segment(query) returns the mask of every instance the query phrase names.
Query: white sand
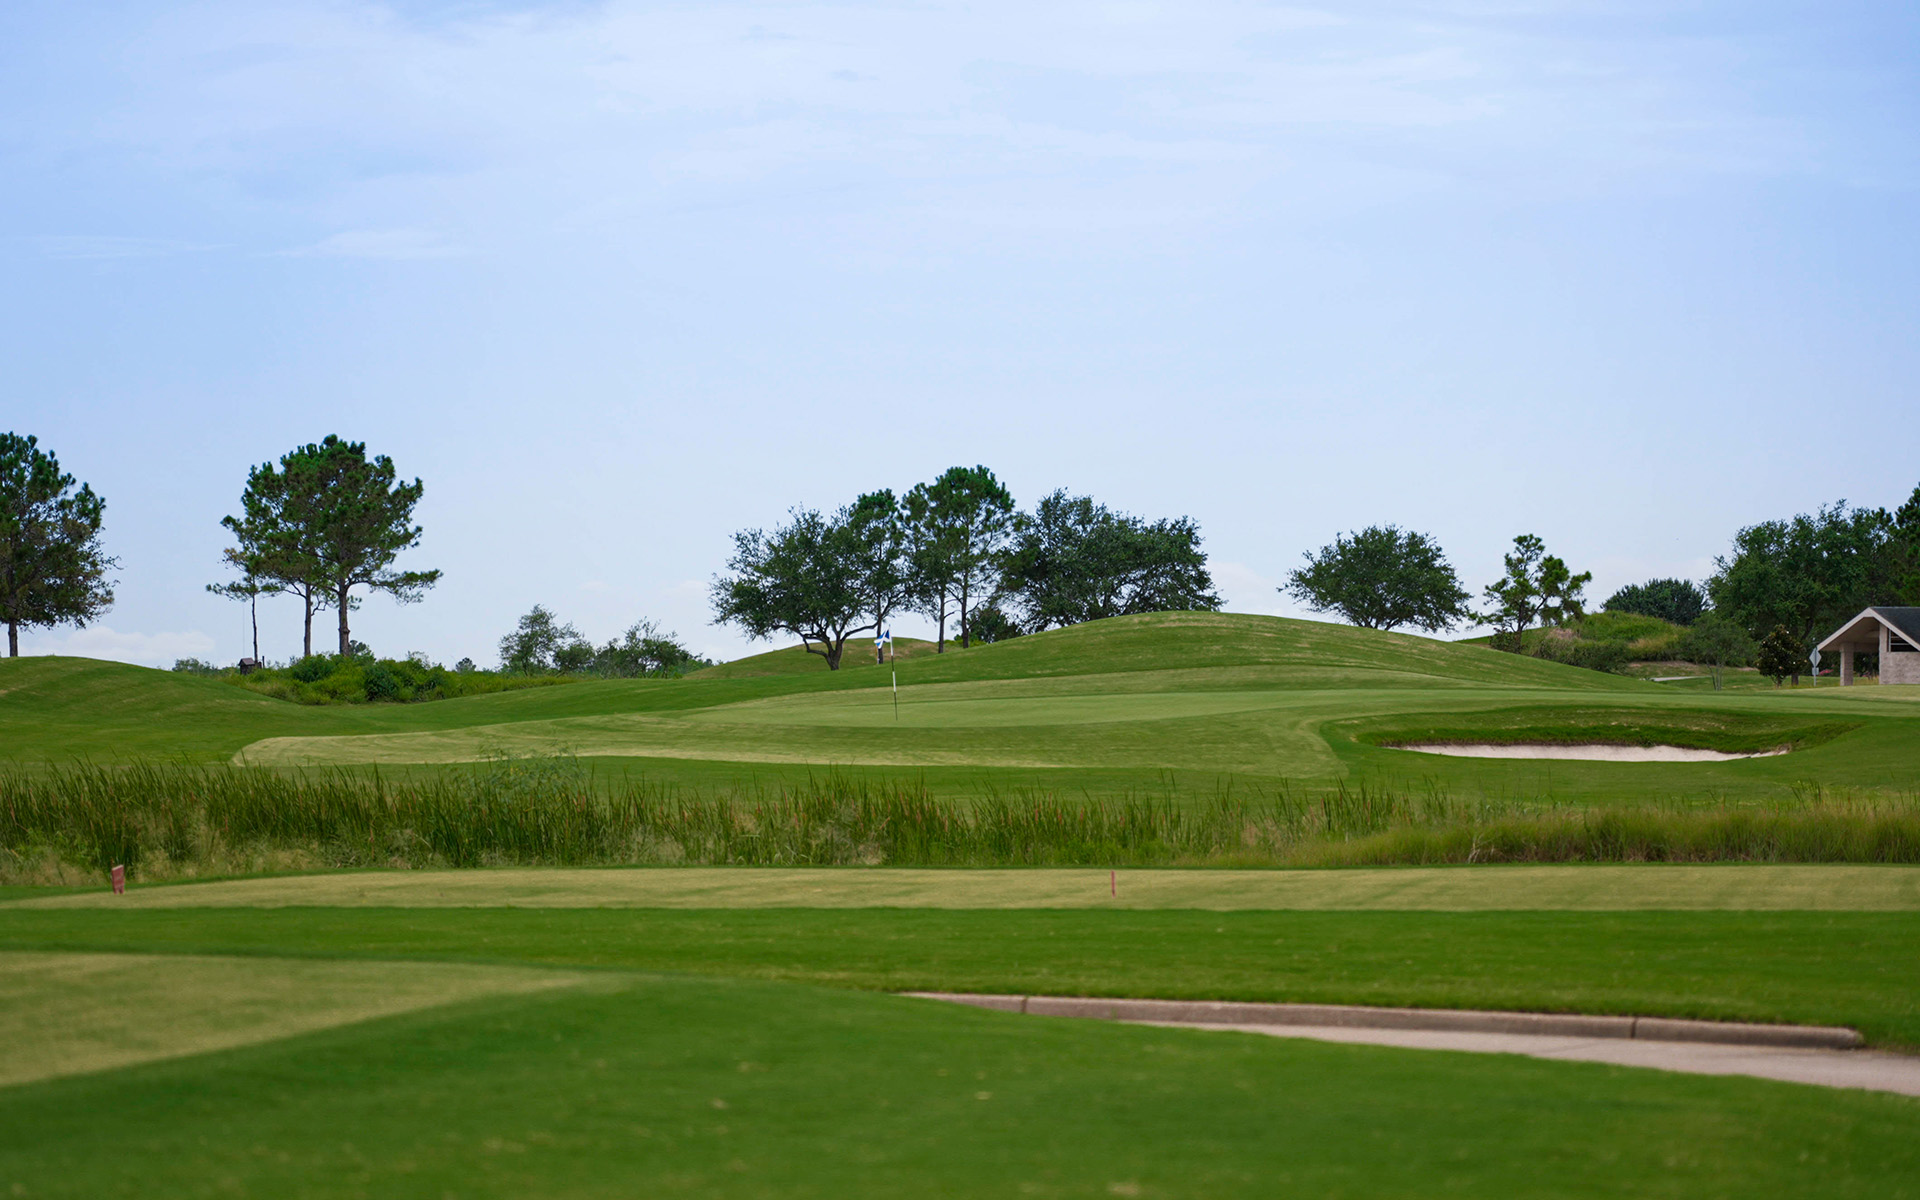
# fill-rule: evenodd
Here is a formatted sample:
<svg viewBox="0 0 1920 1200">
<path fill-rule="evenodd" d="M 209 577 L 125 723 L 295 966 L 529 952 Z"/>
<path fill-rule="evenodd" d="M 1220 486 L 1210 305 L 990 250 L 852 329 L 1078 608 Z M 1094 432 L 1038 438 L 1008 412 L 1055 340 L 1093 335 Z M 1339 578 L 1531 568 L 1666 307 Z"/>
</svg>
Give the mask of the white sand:
<svg viewBox="0 0 1920 1200">
<path fill-rule="evenodd" d="M 1417 743 L 1393 747 L 1415 752 L 1464 757 L 1514 759 L 1553 759 L 1622 762 L 1714 762 L 1781 755 L 1789 752 L 1786 748 L 1744 753 L 1733 753 L 1673 746 L 1632 746 L 1609 744 L 1490 744 Z"/>
</svg>

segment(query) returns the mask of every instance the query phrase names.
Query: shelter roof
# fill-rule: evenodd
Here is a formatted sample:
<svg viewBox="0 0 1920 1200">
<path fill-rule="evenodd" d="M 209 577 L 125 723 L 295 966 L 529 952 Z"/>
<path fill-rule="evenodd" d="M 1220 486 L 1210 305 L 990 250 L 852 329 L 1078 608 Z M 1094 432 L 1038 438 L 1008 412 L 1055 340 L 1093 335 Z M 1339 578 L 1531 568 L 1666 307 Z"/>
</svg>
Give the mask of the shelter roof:
<svg viewBox="0 0 1920 1200">
<path fill-rule="evenodd" d="M 1818 644 L 1821 650 L 1851 648 L 1857 650 L 1878 650 L 1879 631 L 1882 626 L 1892 629 L 1911 644 L 1920 645 L 1920 606 L 1870 606 Z"/>
</svg>

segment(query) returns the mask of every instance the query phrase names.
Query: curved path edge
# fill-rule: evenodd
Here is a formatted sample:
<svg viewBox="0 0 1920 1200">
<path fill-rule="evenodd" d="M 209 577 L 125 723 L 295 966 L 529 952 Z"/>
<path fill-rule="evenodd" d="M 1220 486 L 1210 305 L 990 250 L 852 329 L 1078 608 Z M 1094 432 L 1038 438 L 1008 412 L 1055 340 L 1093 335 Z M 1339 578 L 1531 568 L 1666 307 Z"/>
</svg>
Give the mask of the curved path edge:
<svg viewBox="0 0 1920 1200">
<path fill-rule="evenodd" d="M 1747 1024 L 1658 1018 L 1315 1005 L 1091 998 L 920 992 L 905 995 L 1008 1012 L 1115 1020 L 1128 1023 L 1429 1050 L 1516 1054 L 1552 1060 L 1591 1062 L 1705 1075 L 1738 1075 L 1815 1086 L 1864 1089 L 1920 1097 L 1920 1056 L 1857 1049 L 1861 1040 L 1855 1030 L 1833 1027 Z"/>
<path fill-rule="evenodd" d="M 1186 1024 L 1259 1025 L 1416 1030 L 1589 1038 L 1613 1038 L 1764 1047 L 1837 1050 L 1858 1048 L 1864 1040 L 1856 1030 L 1842 1027 L 1739 1023 L 1650 1017 L 1401 1008 L 1335 1005 L 1130 999 L 915 992 L 906 995 L 1004 1011 L 1043 1015 Z"/>
</svg>

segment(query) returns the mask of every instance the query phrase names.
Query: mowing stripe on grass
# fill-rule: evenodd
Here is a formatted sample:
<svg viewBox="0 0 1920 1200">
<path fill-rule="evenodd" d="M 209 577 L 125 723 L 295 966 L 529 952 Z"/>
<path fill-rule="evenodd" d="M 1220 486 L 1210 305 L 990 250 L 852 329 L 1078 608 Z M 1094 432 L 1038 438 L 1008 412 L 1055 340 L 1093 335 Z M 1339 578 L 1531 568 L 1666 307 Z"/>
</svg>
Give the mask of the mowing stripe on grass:
<svg viewBox="0 0 1920 1200">
<path fill-rule="evenodd" d="M 1080 908 L 1243 910 L 1683 910 L 1920 911 L 1920 867 L 1843 865 L 1668 865 L 1357 869 L 1317 871 L 1012 869 L 779 868 L 511 869 L 342 873 L 135 888 L 122 897 L 103 890 L 16 900 L 0 907 L 53 908 L 345 907 L 932 908 L 971 909 Z"/>
<path fill-rule="evenodd" d="M 1 1086 L 231 1048 L 484 996 L 530 992 L 583 983 L 587 977 L 566 971 L 433 963 L 398 963 L 95 953 L 0 952 L 0 1075 Z"/>
</svg>

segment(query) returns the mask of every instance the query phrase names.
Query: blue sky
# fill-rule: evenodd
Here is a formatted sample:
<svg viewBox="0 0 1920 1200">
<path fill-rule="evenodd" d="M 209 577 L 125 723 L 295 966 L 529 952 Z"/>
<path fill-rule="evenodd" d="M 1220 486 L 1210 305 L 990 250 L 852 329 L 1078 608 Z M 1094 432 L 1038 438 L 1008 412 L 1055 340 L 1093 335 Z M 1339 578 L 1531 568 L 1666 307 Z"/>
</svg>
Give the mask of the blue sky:
<svg viewBox="0 0 1920 1200">
<path fill-rule="evenodd" d="M 120 600 L 97 628 L 32 635 L 26 648 L 158 663 L 247 652 L 245 610 L 206 595 L 248 466 L 331 432 L 363 441 L 426 482 L 424 545 L 404 562 L 447 572 L 425 604 L 367 603 L 355 632 L 380 651 L 491 661 L 498 636 L 538 601 L 602 640 L 647 615 L 717 656 L 751 648 L 708 620 L 705 591 L 736 530 L 976 461 L 994 467 L 1025 505 L 1061 485 L 1146 516 L 1193 515 L 1231 609 L 1295 612 L 1273 589 L 1304 551 L 1369 522 L 1430 530 L 1477 591 L 1521 531 L 1595 575 L 1593 598 L 1650 575 L 1704 576 L 1738 526 L 1836 500 L 1895 505 L 1920 482 L 1915 381 L 1920 361 L 1920 7 L 1895 3 L 834 4 L 62 3 L 12 0 L 0 8 L 0 427 L 33 433 L 106 497 Z M 279 659 L 297 650 L 297 609 L 263 605 L 263 650 Z"/>
</svg>

